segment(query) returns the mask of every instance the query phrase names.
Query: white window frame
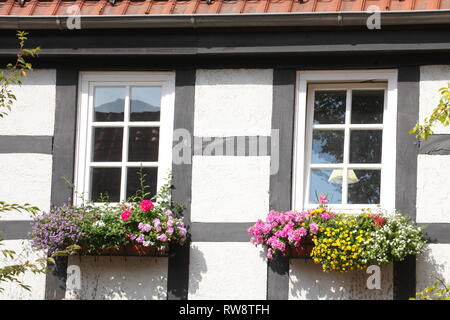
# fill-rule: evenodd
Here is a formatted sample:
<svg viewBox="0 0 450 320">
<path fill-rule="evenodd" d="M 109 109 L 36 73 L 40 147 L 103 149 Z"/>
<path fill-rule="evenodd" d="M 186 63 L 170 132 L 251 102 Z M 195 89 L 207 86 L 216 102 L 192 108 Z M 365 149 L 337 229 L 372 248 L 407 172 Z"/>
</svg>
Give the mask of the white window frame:
<svg viewBox="0 0 450 320">
<path fill-rule="evenodd" d="M 294 144 L 292 206 L 293 210 L 302 210 L 314 208 L 318 204 L 309 204 L 309 182 L 313 119 L 313 110 L 307 110 L 312 103 L 314 90 L 324 86 L 328 88 L 341 89 L 350 87 L 355 88 L 373 89 L 382 88 L 386 89 L 385 94 L 385 107 L 383 117 L 383 124 L 363 125 L 366 130 L 370 127 L 383 129 L 382 138 L 382 154 L 381 165 L 365 164 L 358 165 L 358 168 L 381 168 L 381 178 L 380 207 L 390 210 L 395 209 L 395 190 L 397 115 L 397 69 L 383 69 L 381 70 L 352 70 L 320 71 L 297 71 L 297 80 L 294 131 Z M 358 213 L 363 208 L 373 208 L 378 206 L 374 204 L 329 204 L 333 209 L 340 212 Z M 359 128 L 359 124 L 341 125 L 346 130 Z M 347 140 L 344 149 L 347 158 L 349 145 Z M 324 128 L 329 125 L 316 125 Z M 347 110 L 346 117 L 351 116 Z M 322 165 L 314 165 L 315 168 Z"/>
<path fill-rule="evenodd" d="M 125 200 L 127 181 L 127 167 L 158 167 L 157 190 L 163 185 L 172 167 L 172 149 L 174 118 L 175 78 L 174 72 L 81 72 L 79 78 L 78 108 L 77 117 L 76 152 L 74 183 L 75 187 L 74 194 L 74 202 L 77 206 L 82 203 L 84 197 L 89 199 L 91 176 L 91 167 L 121 167 L 120 201 Z M 112 162 L 91 162 L 93 143 L 93 127 L 123 127 L 124 142 L 122 148 L 123 159 L 128 159 L 128 127 L 145 127 L 160 127 L 159 138 L 158 162 L 130 162 L 126 161 Z M 93 90 L 95 86 L 126 86 L 126 100 L 124 112 L 124 121 L 104 122 L 94 122 Z M 129 98 L 131 86 L 161 86 L 161 102 L 160 121 L 129 122 Z"/>
</svg>

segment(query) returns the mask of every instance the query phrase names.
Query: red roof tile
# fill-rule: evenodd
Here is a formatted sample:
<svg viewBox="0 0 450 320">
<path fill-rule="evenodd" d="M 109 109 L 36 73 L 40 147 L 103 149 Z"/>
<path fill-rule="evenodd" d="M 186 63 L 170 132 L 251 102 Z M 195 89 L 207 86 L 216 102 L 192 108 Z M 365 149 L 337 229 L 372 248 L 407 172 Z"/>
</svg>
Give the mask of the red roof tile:
<svg viewBox="0 0 450 320">
<path fill-rule="evenodd" d="M 450 0 L 117 0 L 112 4 L 107 0 L 0 0 L 0 15 L 33 16 L 69 15 L 74 13 L 68 11 L 71 6 L 76 5 L 81 8 L 81 15 L 131 15 L 164 14 L 234 14 L 257 13 L 281 13 L 314 12 L 361 11 L 366 11 L 369 6 L 376 5 L 383 11 L 433 10 L 450 9 Z"/>
</svg>

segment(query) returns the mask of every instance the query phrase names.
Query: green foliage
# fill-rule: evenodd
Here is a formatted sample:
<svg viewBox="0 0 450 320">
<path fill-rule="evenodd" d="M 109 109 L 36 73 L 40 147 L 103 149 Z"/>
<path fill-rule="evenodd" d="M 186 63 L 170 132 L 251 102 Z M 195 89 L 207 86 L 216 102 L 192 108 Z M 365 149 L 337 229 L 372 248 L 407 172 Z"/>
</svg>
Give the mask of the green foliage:
<svg viewBox="0 0 450 320">
<path fill-rule="evenodd" d="M 118 248 L 124 245 L 129 240 L 123 236 L 127 230 L 125 223 L 119 218 L 120 206 L 107 203 L 95 206 L 91 203 L 89 203 L 84 206 L 79 208 L 79 211 L 82 216 L 82 220 L 79 220 L 78 225 L 84 235 L 80 242 L 81 247 L 100 249 Z"/>
<path fill-rule="evenodd" d="M 27 71 L 32 70 L 32 65 L 25 60 L 26 57 L 35 57 L 40 50 L 39 47 L 32 49 L 25 49 L 25 43 L 28 33 L 24 31 L 17 31 L 17 35 L 19 42 L 19 50 L 15 64 L 7 64 L 7 72 L 0 72 L 0 118 L 6 116 L 11 109 L 16 97 L 12 92 L 9 85 L 22 85 L 22 77 L 27 77 Z M 53 258 L 45 259 L 38 259 L 32 262 L 28 260 L 17 264 L 18 258 L 16 252 L 12 250 L 0 249 L 0 257 L 6 266 L 0 268 L 0 293 L 4 290 L 1 284 L 7 282 L 12 282 L 17 284 L 30 292 L 30 287 L 19 280 L 19 276 L 26 272 L 39 273 L 43 273 L 47 272 L 47 263 L 54 263 Z M 9 204 L 0 200 L 0 213 L 13 211 L 24 212 L 28 212 L 34 215 L 39 212 L 39 208 L 28 204 L 21 205 L 17 204 Z"/>
<path fill-rule="evenodd" d="M 24 59 L 28 57 L 35 57 L 41 50 L 39 46 L 33 49 L 26 49 L 25 44 L 28 33 L 24 31 L 17 31 L 17 35 L 19 42 L 19 50 L 15 64 L 7 64 L 7 72 L 0 72 L 0 118 L 6 116 L 11 109 L 14 102 L 17 98 L 13 93 L 10 87 L 12 85 L 22 85 L 22 77 L 27 77 L 27 71 L 32 71 L 32 65 Z"/>
<path fill-rule="evenodd" d="M 32 213 L 34 215 L 38 214 L 40 211 L 38 207 L 34 206 L 31 205 L 27 203 L 23 205 L 15 204 L 9 204 L 3 201 L 0 201 L 0 213 L 5 212 L 11 211 L 26 212 Z"/>
<path fill-rule="evenodd" d="M 432 277 L 437 280 L 433 283 L 433 285 L 426 288 L 422 291 L 416 293 L 416 297 L 414 298 L 410 298 L 410 300 L 450 300 L 450 285 L 447 285 L 442 279 L 437 277 Z"/>
<path fill-rule="evenodd" d="M 26 272 L 31 272 L 35 274 L 47 272 L 47 263 L 48 259 L 39 259 L 33 262 L 29 261 L 26 261 L 19 264 L 13 264 L 0 268 L 0 286 L 4 282 L 12 282 L 17 284 L 28 291 L 31 291 L 31 287 L 23 283 L 19 278 L 20 275 Z M 16 253 L 11 250 L 0 250 L 3 256 L 11 260 L 15 260 Z M 0 292 L 4 291 L 4 288 L 0 287 Z"/>
<path fill-rule="evenodd" d="M 370 240 L 368 244 L 367 249 L 369 260 L 376 261 L 381 264 L 388 263 L 392 261 L 402 261 L 409 255 L 415 255 L 423 252 L 426 242 L 423 232 L 424 228 L 419 226 L 412 222 L 410 217 L 396 211 L 391 213 L 381 209 L 378 209 L 375 215 L 369 209 L 364 212 L 370 215 L 386 218 L 383 224 L 378 227 L 370 233 Z"/>
<path fill-rule="evenodd" d="M 432 112 L 430 116 L 424 119 L 424 124 L 417 123 L 414 128 L 409 131 L 410 134 L 415 134 L 417 138 L 428 139 L 429 135 L 433 134 L 432 128 L 436 123 L 441 123 L 444 127 L 450 125 L 450 82 L 449 85 L 446 87 L 439 89 L 441 96 L 439 104 Z"/>
</svg>

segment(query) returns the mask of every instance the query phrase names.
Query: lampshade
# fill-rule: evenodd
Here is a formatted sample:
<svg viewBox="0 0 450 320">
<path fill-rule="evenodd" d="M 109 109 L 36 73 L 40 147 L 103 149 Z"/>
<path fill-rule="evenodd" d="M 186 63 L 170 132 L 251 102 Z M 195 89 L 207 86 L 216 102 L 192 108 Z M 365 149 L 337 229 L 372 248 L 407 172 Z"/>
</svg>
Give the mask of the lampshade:
<svg viewBox="0 0 450 320">
<path fill-rule="evenodd" d="M 343 182 L 343 174 L 342 169 L 334 169 L 331 174 L 328 180 L 328 182 L 336 184 L 342 184 Z M 359 182 L 359 180 L 356 175 L 354 171 L 355 170 L 349 169 L 348 171 L 348 175 L 347 180 L 348 184 L 353 184 Z"/>
</svg>

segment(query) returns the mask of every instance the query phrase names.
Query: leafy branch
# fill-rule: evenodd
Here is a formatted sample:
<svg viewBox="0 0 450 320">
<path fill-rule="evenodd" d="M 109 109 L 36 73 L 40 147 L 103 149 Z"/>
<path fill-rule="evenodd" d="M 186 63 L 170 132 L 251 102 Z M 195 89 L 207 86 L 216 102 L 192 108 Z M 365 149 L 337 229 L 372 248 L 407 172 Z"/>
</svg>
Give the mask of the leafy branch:
<svg viewBox="0 0 450 320">
<path fill-rule="evenodd" d="M 410 298 L 410 300 L 450 300 L 450 285 L 447 285 L 444 281 L 444 280 L 438 277 L 434 276 L 431 277 L 436 280 L 433 284 L 433 285 L 426 288 L 423 291 L 416 293 L 416 298 Z"/>
<path fill-rule="evenodd" d="M 443 126 L 448 126 L 450 123 L 450 82 L 447 87 L 439 89 L 441 96 L 439 104 L 432 112 L 430 116 L 425 118 L 423 124 L 417 123 L 414 128 L 409 131 L 410 134 L 415 134 L 418 139 L 428 139 L 429 135 L 433 134 L 432 127 L 436 125 L 439 121 Z"/>
<path fill-rule="evenodd" d="M 12 108 L 13 103 L 17 100 L 10 87 L 12 85 L 22 85 L 22 78 L 27 77 L 27 71 L 32 71 L 32 65 L 24 59 L 27 57 L 35 57 L 41 49 L 39 47 L 32 49 L 26 49 L 25 44 L 28 33 L 24 31 L 17 31 L 17 35 L 19 42 L 19 50 L 17 54 L 17 58 L 14 64 L 7 64 L 7 72 L 0 72 L 0 118 L 5 117 Z M 31 272 L 35 274 L 48 272 L 47 263 L 54 263 L 53 257 L 38 259 L 32 262 L 28 260 L 18 263 L 18 258 L 15 250 L 4 249 L 0 249 L 0 258 L 2 258 L 3 265 L 0 269 L 0 285 L 6 282 L 12 282 L 29 291 L 32 290 L 30 286 L 23 283 L 18 277 L 26 272 Z M 9 204 L 0 200 L 0 213 L 13 211 L 24 212 L 28 212 L 34 215 L 39 212 L 39 208 L 28 204 L 20 205 L 15 203 Z M 0 292 L 4 291 L 4 288 L 0 286 Z"/>
<path fill-rule="evenodd" d="M 15 204 L 9 204 L 3 201 L 0 201 L 0 213 L 5 212 L 12 211 L 25 212 L 29 212 L 33 214 L 34 215 L 39 213 L 41 211 L 38 207 L 30 205 L 31 204 L 26 203 L 23 205 Z"/>
<path fill-rule="evenodd" d="M 27 71 L 32 71 L 32 65 L 24 59 L 27 57 L 35 57 L 41 51 L 40 47 L 29 49 L 25 49 L 25 41 L 26 43 L 28 33 L 24 31 L 17 31 L 17 35 L 19 42 L 19 50 L 17 54 L 17 58 L 14 64 L 11 63 L 7 65 L 7 72 L 0 72 L 0 117 L 2 118 L 10 112 L 13 104 L 17 99 L 10 87 L 12 85 L 22 85 L 22 77 L 27 77 Z"/>
</svg>

